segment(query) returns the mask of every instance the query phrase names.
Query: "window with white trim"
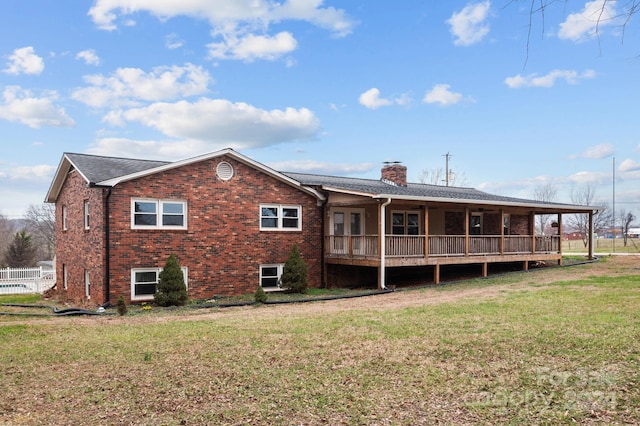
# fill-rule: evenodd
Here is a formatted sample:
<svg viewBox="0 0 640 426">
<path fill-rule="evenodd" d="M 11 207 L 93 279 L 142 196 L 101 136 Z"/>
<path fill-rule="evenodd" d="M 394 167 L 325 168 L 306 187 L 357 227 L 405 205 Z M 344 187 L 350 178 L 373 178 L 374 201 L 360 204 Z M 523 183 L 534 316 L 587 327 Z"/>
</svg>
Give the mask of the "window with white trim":
<svg viewBox="0 0 640 426">
<path fill-rule="evenodd" d="M 284 268 L 284 264 L 266 264 L 264 265 L 260 265 L 260 286 L 266 291 L 277 291 L 282 289 L 279 285 L 282 274 Z"/>
<path fill-rule="evenodd" d="M 85 269 L 84 272 L 84 278 L 85 292 L 85 296 L 88 300 L 89 299 L 91 298 L 91 294 L 90 279 L 89 271 Z"/>
<path fill-rule="evenodd" d="M 187 229 L 187 202 L 180 200 L 135 199 L 131 199 L 131 227 L 134 229 Z"/>
<path fill-rule="evenodd" d="M 285 230 L 298 231 L 302 229 L 302 207 L 299 205 L 294 205 L 262 204 L 260 207 L 260 230 Z"/>
<path fill-rule="evenodd" d="M 131 270 L 131 301 L 144 301 L 153 300 L 156 292 L 160 274 L 163 268 L 136 268 Z M 188 271 L 186 267 L 182 267 L 185 284 L 188 290 Z"/>
<path fill-rule="evenodd" d="M 90 214 L 89 206 L 89 202 L 88 200 L 84 200 L 84 229 L 89 231 L 90 227 L 90 217 L 89 212 Z"/>
</svg>

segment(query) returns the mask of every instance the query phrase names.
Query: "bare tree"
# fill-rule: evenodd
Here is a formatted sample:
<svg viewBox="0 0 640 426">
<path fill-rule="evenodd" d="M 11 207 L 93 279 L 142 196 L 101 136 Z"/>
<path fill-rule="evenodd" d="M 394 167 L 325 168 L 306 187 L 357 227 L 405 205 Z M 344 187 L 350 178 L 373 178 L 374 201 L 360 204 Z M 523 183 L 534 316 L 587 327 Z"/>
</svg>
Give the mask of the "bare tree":
<svg viewBox="0 0 640 426">
<path fill-rule="evenodd" d="M 622 209 L 619 214 L 619 218 L 621 225 L 621 230 L 623 238 L 624 246 L 627 247 L 629 229 L 630 229 L 632 223 L 636 219 L 632 212 L 628 212 L 624 209 Z"/>
<path fill-rule="evenodd" d="M 436 185 L 444 185 L 447 180 L 445 173 L 444 168 L 437 168 L 433 169 L 423 169 L 420 173 L 417 180 L 421 183 Z M 468 185 L 468 181 L 464 172 L 460 173 L 454 173 L 450 170 L 450 175 L 448 180 L 449 186 L 457 186 L 459 187 Z"/>
<path fill-rule="evenodd" d="M 38 205 L 30 205 L 25 215 L 26 221 L 26 227 L 33 236 L 32 241 L 37 250 L 37 254 L 40 259 L 52 259 L 55 251 L 55 204 L 46 203 Z"/>
<path fill-rule="evenodd" d="M 552 202 L 556 201 L 558 191 L 556 185 L 552 183 L 548 183 L 539 185 L 534 188 L 533 197 L 534 200 L 544 202 Z M 536 216 L 537 227 L 539 236 L 545 234 L 546 227 L 549 221 L 553 215 L 545 214 L 540 214 Z"/>
<path fill-rule="evenodd" d="M 571 199 L 573 204 L 585 206 L 594 206 L 598 205 L 599 209 L 594 215 L 594 230 L 596 233 L 608 229 L 611 221 L 611 212 L 607 204 L 599 203 L 596 198 L 596 190 L 594 185 L 587 185 L 572 188 L 571 193 Z M 589 232 L 589 218 L 587 214 L 576 214 L 569 217 L 568 221 L 569 225 L 582 235 L 583 243 L 586 248 L 590 237 Z"/>
<path fill-rule="evenodd" d="M 7 218 L 4 215 L 0 214 L 0 259 L 4 259 L 5 254 L 9 246 L 13 240 L 13 237 L 15 233 L 15 229 L 11 221 Z M 1 267 L 6 265 L 0 265 Z"/>
</svg>

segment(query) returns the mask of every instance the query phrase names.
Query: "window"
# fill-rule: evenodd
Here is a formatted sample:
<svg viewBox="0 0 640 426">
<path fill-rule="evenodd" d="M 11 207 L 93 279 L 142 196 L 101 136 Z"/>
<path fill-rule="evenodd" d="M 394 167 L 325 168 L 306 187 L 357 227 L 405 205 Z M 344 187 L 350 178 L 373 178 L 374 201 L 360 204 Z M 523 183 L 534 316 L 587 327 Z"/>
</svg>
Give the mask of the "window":
<svg viewBox="0 0 640 426">
<path fill-rule="evenodd" d="M 504 216 L 503 214 L 503 223 L 504 235 L 509 235 L 509 228 L 510 216 L 509 214 L 505 214 Z"/>
<path fill-rule="evenodd" d="M 163 268 L 143 268 L 139 269 L 131 269 L 131 300 L 136 301 L 153 300 L 156 291 L 160 273 Z M 188 275 L 186 267 L 181 267 L 187 288 L 188 290 Z"/>
<path fill-rule="evenodd" d="M 260 230 L 301 230 L 301 214 L 302 210 L 301 206 L 277 205 L 260 205 Z"/>
<path fill-rule="evenodd" d="M 392 214 L 392 235 L 419 235 L 420 224 L 419 220 L 420 216 L 419 212 L 409 211 L 394 211 Z"/>
<path fill-rule="evenodd" d="M 175 200 L 160 200 L 132 199 L 132 228 L 145 229 L 156 229 L 160 228 L 167 229 L 187 229 L 187 224 L 186 215 L 187 205 L 185 201 Z"/>
<path fill-rule="evenodd" d="M 86 200 L 84 202 L 84 229 L 86 230 L 90 229 L 90 223 L 89 218 L 90 220 L 89 211 L 89 202 L 90 201 Z"/>
<path fill-rule="evenodd" d="M 262 288 L 266 291 L 276 291 L 281 289 L 279 286 L 279 281 L 283 272 L 284 264 L 272 264 L 268 265 L 260 265 L 260 284 Z"/>
<path fill-rule="evenodd" d="M 482 213 L 472 213 L 469 219 L 470 223 L 469 224 L 469 235 L 481 235 L 482 233 Z"/>
<path fill-rule="evenodd" d="M 66 290 L 68 289 L 68 273 L 66 264 L 63 264 L 62 266 L 63 278 L 63 289 Z"/>
<path fill-rule="evenodd" d="M 63 231 L 66 231 L 67 229 L 67 209 L 65 205 L 63 205 L 62 208 L 62 227 Z"/>
</svg>

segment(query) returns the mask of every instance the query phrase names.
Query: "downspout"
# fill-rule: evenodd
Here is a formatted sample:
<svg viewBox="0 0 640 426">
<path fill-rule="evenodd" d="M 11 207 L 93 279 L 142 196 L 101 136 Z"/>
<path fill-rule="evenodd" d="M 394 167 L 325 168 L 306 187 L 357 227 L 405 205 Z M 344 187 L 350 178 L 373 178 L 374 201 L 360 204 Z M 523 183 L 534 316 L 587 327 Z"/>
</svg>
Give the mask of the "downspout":
<svg viewBox="0 0 640 426">
<path fill-rule="evenodd" d="M 392 202 L 391 198 L 387 198 L 385 202 L 381 204 L 380 213 L 380 222 L 381 220 L 380 229 L 381 238 L 380 249 L 380 284 L 381 290 L 386 290 L 386 248 L 386 207 Z"/>
<path fill-rule="evenodd" d="M 110 305 L 110 216 L 109 199 L 113 190 L 109 187 L 107 190 L 107 195 L 105 199 L 105 209 L 104 207 L 106 221 L 105 230 L 105 239 L 106 241 L 105 252 L 105 304 L 106 306 Z"/>
</svg>

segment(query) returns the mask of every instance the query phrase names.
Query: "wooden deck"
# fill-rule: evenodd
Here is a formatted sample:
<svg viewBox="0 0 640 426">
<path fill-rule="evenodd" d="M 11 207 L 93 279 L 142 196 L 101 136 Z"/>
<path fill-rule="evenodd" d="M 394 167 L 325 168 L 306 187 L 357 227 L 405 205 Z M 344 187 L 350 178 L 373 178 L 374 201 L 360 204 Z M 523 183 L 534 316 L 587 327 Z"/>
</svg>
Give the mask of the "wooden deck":
<svg viewBox="0 0 640 426">
<path fill-rule="evenodd" d="M 387 235 L 385 239 L 385 262 L 387 266 L 411 266 L 472 263 L 487 263 L 561 259 L 560 236 L 542 236 L 520 235 L 516 236 L 486 235 L 481 236 L 443 235 L 425 236 Z M 327 263 L 349 265 L 374 266 L 380 265 L 380 247 L 378 235 L 366 235 L 362 236 L 325 236 L 325 259 Z"/>
</svg>

